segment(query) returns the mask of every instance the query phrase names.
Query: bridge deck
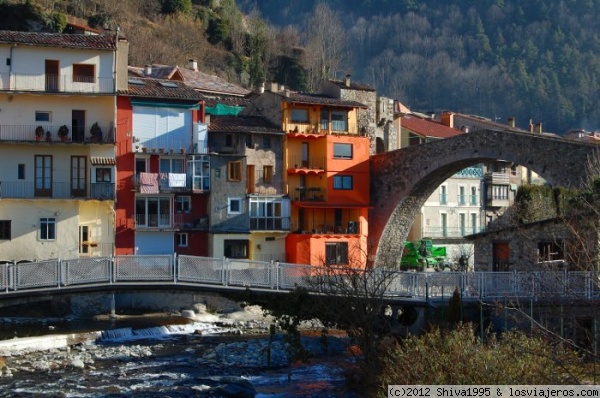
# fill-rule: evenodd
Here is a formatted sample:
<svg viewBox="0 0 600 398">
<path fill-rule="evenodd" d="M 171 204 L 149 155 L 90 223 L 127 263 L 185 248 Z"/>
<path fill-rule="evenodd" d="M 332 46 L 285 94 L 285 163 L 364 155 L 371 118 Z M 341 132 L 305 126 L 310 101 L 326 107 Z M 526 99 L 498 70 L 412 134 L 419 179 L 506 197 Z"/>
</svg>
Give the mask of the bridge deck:
<svg viewBox="0 0 600 398">
<path fill-rule="evenodd" d="M 357 272 L 348 273 L 342 270 L 334 274 L 324 268 L 304 265 L 274 262 L 264 262 L 234 259 L 168 255 L 122 256 L 47 261 L 0 265 L 0 300 L 33 295 L 51 295 L 69 292 L 86 292 L 114 290 L 142 290 L 152 288 L 169 289 L 191 289 L 211 291 L 242 291 L 249 288 L 255 291 L 273 292 L 288 292 L 299 286 L 315 293 L 334 293 L 330 281 L 334 278 L 336 283 L 351 283 Z M 368 281 L 377 282 L 385 281 L 385 296 L 388 301 L 406 302 L 411 301 L 422 302 L 447 300 L 457 291 L 464 300 L 486 301 L 510 298 L 525 298 L 538 301 L 573 300 L 600 300 L 600 272 L 533 271 L 529 272 L 403 272 L 377 268 L 368 271 Z"/>
</svg>

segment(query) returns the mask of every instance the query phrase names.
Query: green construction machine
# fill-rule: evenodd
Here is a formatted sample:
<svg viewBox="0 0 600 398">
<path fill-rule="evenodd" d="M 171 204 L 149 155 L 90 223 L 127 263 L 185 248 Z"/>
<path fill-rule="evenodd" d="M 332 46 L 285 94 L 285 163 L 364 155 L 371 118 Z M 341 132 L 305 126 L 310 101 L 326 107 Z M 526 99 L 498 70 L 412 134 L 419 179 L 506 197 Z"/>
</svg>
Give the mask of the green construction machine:
<svg viewBox="0 0 600 398">
<path fill-rule="evenodd" d="M 406 241 L 404 245 L 403 254 L 401 260 L 401 270 L 408 270 L 423 271 L 427 268 L 433 268 L 437 270 L 443 270 L 447 265 L 447 258 L 446 247 L 442 246 L 433 246 L 431 238 L 425 238 L 414 242 Z"/>
</svg>

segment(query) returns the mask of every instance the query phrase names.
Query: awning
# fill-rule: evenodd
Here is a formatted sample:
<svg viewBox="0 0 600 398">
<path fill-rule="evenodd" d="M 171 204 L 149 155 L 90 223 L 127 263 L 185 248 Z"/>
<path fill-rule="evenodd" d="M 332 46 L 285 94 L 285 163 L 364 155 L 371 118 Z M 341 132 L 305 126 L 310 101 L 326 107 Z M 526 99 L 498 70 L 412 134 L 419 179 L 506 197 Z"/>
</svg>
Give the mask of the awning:
<svg viewBox="0 0 600 398">
<path fill-rule="evenodd" d="M 137 100 L 131 99 L 131 106 L 157 107 L 164 108 L 173 108 L 184 109 L 199 110 L 200 108 L 199 103 L 186 103 L 164 102 L 141 100 Z"/>
<path fill-rule="evenodd" d="M 90 160 L 91 165 L 108 165 L 113 166 L 111 165 L 116 165 L 116 159 L 111 157 L 91 157 Z"/>
</svg>

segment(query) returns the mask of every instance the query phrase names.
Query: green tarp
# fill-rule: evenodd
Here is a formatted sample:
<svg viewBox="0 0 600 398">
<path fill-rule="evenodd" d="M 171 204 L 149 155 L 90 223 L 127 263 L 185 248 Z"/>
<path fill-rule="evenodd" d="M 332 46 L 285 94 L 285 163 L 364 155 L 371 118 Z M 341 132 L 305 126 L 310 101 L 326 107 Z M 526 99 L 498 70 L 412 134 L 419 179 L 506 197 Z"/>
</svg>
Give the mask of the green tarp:
<svg viewBox="0 0 600 398">
<path fill-rule="evenodd" d="M 205 113 L 207 114 L 221 116 L 229 115 L 236 116 L 244 108 L 237 106 L 233 106 L 221 104 L 217 104 L 216 106 L 212 107 L 205 107 Z"/>
</svg>

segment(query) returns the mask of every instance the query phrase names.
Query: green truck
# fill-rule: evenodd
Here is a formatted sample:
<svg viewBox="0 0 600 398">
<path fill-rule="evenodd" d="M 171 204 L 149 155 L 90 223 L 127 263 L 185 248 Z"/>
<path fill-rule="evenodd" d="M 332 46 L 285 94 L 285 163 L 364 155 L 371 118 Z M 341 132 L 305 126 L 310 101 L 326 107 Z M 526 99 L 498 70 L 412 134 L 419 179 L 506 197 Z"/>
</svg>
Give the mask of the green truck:
<svg viewBox="0 0 600 398">
<path fill-rule="evenodd" d="M 403 254 L 401 260 L 401 270 L 413 270 L 422 271 L 426 268 L 435 268 L 441 270 L 447 265 L 447 258 L 446 247 L 442 246 L 433 246 L 431 238 L 424 238 L 415 242 L 406 241 L 404 245 Z"/>
</svg>

